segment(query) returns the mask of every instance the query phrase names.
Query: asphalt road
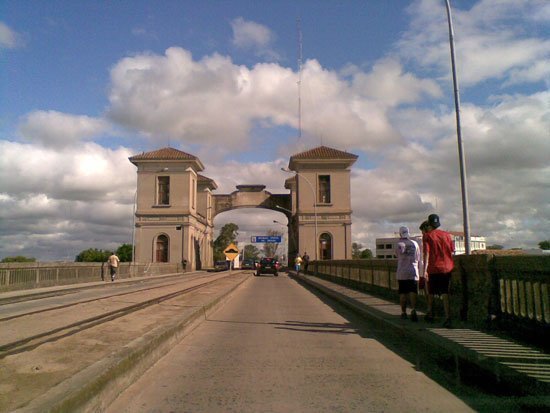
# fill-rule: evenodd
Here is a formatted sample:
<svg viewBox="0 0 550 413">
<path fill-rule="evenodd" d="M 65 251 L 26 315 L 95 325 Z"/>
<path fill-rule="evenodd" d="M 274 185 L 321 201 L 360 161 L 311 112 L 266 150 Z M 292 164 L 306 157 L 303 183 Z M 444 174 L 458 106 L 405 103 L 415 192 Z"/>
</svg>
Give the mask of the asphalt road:
<svg viewBox="0 0 550 413">
<path fill-rule="evenodd" d="M 285 275 L 277 277 L 268 276 L 254 277 L 241 287 L 231 300 L 205 321 L 118 398 L 110 407 L 108 412 L 364 412 L 394 412 L 398 411 L 431 412 L 462 412 L 473 411 L 464 402 L 428 377 L 376 339 L 380 332 L 367 324 L 347 320 L 318 297 Z"/>
</svg>

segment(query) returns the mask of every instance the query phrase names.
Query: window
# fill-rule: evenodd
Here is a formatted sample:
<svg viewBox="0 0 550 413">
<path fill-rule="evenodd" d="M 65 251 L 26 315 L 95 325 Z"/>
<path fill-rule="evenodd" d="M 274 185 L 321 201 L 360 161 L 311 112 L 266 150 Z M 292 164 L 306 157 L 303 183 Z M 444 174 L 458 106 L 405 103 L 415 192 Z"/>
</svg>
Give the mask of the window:
<svg viewBox="0 0 550 413">
<path fill-rule="evenodd" d="M 392 244 L 385 244 L 385 248 L 388 249 L 392 249 Z"/>
<path fill-rule="evenodd" d="M 196 209 L 196 201 L 195 197 L 197 189 L 196 188 L 196 183 L 195 179 L 192 179 L 191 190 L 191 207 L 192 209 Z"/>
<path fill-rule="evenodd" d="M 155 254 L 156 262 L 168 262 L 168 247 L 169 243 L 168 238 L 166 235 L 159 235 L 157 238 L 155 245 Z"/>
<path fill-rule="evenodd" d="M 320 259 L 323 260 L 331 260 L 332 258 L 332 239 L 331 235 L 327 233 L 323 233 L 320 237 L 319 241 L 320 243 Z"/>
<path fill-rule="evenodd" d="M 378 249 L 384 249 L 384 244 L 377 244 L 376 247 Z"/>
<path fill-rule="evenodd" d="M 157 205 L 169 205 L 170 201 L 170 176 L 159 176 L 157 179 Z"/>
<path fill-rule="evenodd" d="M 318 178 L 318 186 L 319 190 L 318 197 L 318 203 L 329 203 L 331 202 L 330 191 L 330 175 L 319 175 Z"/>
</svg>

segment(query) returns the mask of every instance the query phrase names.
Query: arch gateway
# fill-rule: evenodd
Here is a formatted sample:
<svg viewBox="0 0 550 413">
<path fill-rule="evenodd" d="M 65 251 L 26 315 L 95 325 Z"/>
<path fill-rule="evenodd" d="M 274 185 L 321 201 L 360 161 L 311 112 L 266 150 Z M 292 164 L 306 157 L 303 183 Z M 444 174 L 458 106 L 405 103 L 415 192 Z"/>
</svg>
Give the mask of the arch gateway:
<svg viewBox="0 0 550 413">
<path fill-rule="evenodd" d="M 287 170 L 290 176 L 283 185 L 291 192 L 287 194 L 273 194 L 265 190 L 265 185 L 253 184 L 238 185 L 237 190 L 229 194 L 213 194 L 218 187 L 215 181 L 201 174 L 205 168 L 198 157 L 170 147 L 132 156 L 128 159 L 137 167 L 137 184 L 135 214 L 134 256 L 136 262 L 146 263 L 153 262 L 187 263 L 187 270 L 195 270 L 213 266 L 213 251 L 214 217 L 220 213 L 239 208 L 260 208 L 276 210 L 286 215 L 288 219 L 288 255 L 290 259 L 307 251 L 312 259 L 351 259 L 351 214 L 350 177 L 351 167 L 357 159 L 357 155 L 324 146 L 320 146 L 291 156 Z"/>
</svg>

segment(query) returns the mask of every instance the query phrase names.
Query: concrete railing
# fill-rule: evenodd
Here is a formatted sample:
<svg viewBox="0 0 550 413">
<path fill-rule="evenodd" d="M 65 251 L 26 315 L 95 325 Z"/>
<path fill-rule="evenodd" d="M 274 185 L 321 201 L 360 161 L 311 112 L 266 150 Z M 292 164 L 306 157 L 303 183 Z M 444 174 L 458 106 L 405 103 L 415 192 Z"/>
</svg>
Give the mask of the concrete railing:
<svg viewBox="0 0 550 413">
<path fill-rule="evenodd" d="M 452 275 L 451 294 L 451 310 L 453 318 L 484 326 L 497 323 L 505 323 L 514 328 L 524 328 L 541 333 L 541 328 L 547 336 L 550 329 L 550 302 L 548 289 L 550 282 L 550 256 L 522 256 L 463 255 L 455 257 L 455 268 Z M 393 259 L 372 259 L 368 260 L 348 260 L 318 261 L 310 263 L 310 273 L 320 277 L 397 300 L 398 296 L 398 284 L 396 278 L 397 261 Z M 422 292 L 419 299 L 420 309 L 425 305 L 425 298 Z"/>
<path fill-rule="evenodd" d="M 79 283 L 106 280 L 110 280 L 109 269 L 107 263 L 64 263 L 55 262 L 51 263 L 0 263 L 0 291 L 8 291 Z M 140 263 L 120 263 L 117 275 L 119 279 L 176 273 L 184 271 L 181 264 L 159 263 L 144 264 Z"/>
</svg>

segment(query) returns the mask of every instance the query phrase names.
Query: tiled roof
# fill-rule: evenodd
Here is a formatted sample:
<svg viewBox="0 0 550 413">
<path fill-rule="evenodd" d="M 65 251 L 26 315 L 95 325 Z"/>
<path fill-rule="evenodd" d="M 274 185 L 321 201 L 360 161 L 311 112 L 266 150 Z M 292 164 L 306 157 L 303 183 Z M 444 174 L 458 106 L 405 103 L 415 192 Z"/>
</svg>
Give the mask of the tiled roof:
<svg viewBox="0 0 550 413">
<path fill-rule="evenodd" d="M 200 174 L 197 174 L 198 179 L 198 183 L 207 185 L 211 189 L 217 189 L 218 187 L 217 183 L 212 179 Z"/>
<path fill-rule="evenodd" d="M 186 152 L 169 147 L 167 147 L 154 151 L 141 153 L 141 154 L 130 157 L 129 159 L 131 162 L 145 160 L 199 160 L 196 156 L 186 153 Z"/>
<path fill-rule="evenodd" d="M 291 156 L 290 160 L 307 159 L 335 159 L 356 160 L 359 156 L 346 152 L 342 151 L 332 148 L 324 146 L 320 146 L 297 154 Z"/>
</svg>

